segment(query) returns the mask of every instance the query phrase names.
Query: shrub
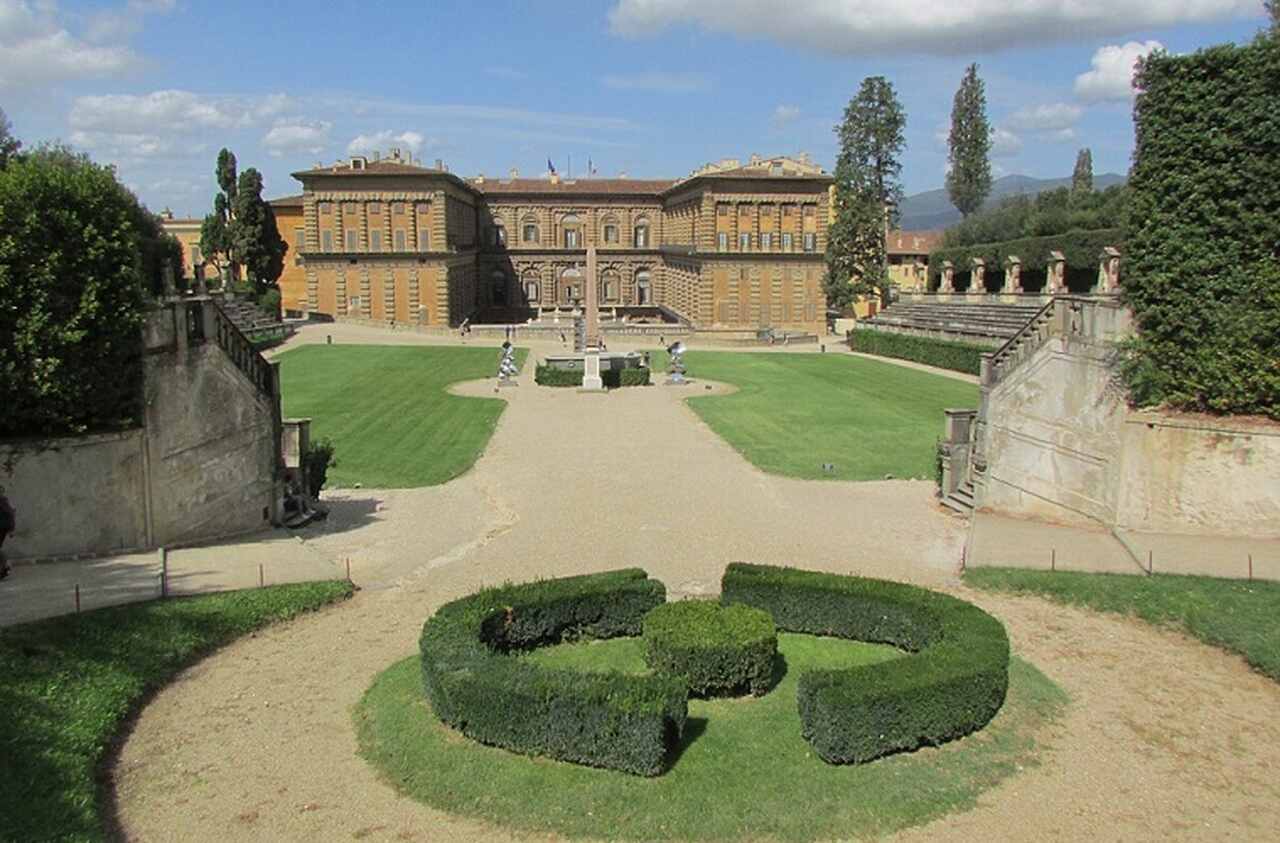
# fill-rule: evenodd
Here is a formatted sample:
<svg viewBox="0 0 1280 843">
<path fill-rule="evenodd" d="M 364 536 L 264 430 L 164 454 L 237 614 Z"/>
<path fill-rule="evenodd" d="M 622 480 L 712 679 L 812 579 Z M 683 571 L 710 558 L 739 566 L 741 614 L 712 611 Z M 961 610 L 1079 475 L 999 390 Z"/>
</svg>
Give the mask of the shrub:
<svg viewBox="0 0 1280 843">
<path fill-rule="evenodd" d="M 310 443 L 302 458 L 303 467 L 307 478 L 309 496 L 313 499 L 318 499 L 327 479 L 327 472 L 329 468 L 338 465 L 333 458 L 335 448 L 329 439 L 322 439 L 316 442 Z"/>
<path fill-rule="evenodd" d="M 913 361 L 937 367 L 976 375 L 980 373 L 981 355 L 991 349 L 975 345 L 912 335 L 869 329 L 855 329 L 849 332 L 850 350 L 858 352 Z"/>
<path fill-rule="evenodd" d="M 680 738 L 687 715 L 687 692 L 677 678 L 545 669 L 517 656 L 520 651 L 583 636 L 603 638 L 639 634 L 644 614 L 665 601 L 665 587 L 637 568 L 489 589 L 442 606 L 424 625 L 420 640 L 425 689 L 434 711 L 442 721 L 475 740 L 519 752 L 644 775 L 662 773 L 668 752 Z"/>
<path fill-rule="evenodd" d="M 799 679 L 798 701 L 803 733 L 818 755 L 830 763 L 862 763 L 890 753 L 941 743 L 976 731 L 987 724 L 1003 704 L 1008 684 L 1009 642 L 1000 622 L 976 606 L 940 593 L 887 581 L 733 562 L 727 569 L 722 580 L 722 603 L 742 603 L 769 611 L 778 629 L 894 645 L 913 654 L 881 665 L 809 672 Z"/>
<path fill-rule="evenodd" d="M 535 382 L 541 385 L 557 387 L 576 386 L 581 386 L 583 382 L 583 372 L 579 370 L 569 370 L 556 368 L 546 365 L 537 365 L 535 372 Z"/>
<path fill-rule="evenodd" d="M 646 367 L 613 370 L 601 373 L 606 385 L 611 388 L 618 387 L 645 386 L 650 384 L 650 369 Z"/>
<path fill-rule="evenodd" d="M 643 626 L 646 662 L 656 673 L 680 677 L 687 685 L 691 694 L 699 696 L 717 696 L 749 690 L 754 695 L 764 694 L 770 687 L 777 648 L 776 630 L 768 612 L 742 605 L 723 606 L 707 601 L 687 600 L 658 606 L 645 616 Z"/>
<path fill-rule="evenodd" d="M 1139 404 L 1165 404 L 1184 409 L 1228 413 L 1257 413 L 1280 419 L 1280 357 L 1276 342 L 1280 329 L 1280 159 L 1275 150 L 1280 127 L 1280 38 L 1274 32 L 1246 46 L 1224 45 L 1179 57 L 1157 51 L 1143 61 L 1134 80 L 1139 93 L 1135 106 L 1136 145 L 1130 181 L 1133 197 L 1126 227 L 1127 252 L 1122 270 L 1123 297 L 1133 310 L 1138 331 L 1125 371 L 1133 397 Z"/>
</svg>

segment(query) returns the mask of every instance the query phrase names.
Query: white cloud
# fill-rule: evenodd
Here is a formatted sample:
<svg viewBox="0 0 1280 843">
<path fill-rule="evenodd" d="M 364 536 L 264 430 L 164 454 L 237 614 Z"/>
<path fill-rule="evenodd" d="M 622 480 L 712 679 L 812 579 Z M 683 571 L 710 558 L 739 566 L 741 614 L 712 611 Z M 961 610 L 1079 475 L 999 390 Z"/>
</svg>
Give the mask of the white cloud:
<svg viewBox="0 0 1280 843">
<path fill-rule="evenodd" d="M 320 153 L 329 145 L 329 133 L 333 125 L 326 121 L 293 120 L 279 122 L 267 132 L 262 141 L 262 145 L 272 157 L 280 157 L 286 154 L 304 152 L 314 156 Z"/>
<path fill-rule="evenodd" d="M 1004 157 L 1010 157 L 1017 154 L 1023 148 L 1023 142 L 1017 134 L 1001 127 L 995 127 L 992 131 L 991 142 L 991 156 L 995 158 Z"/>
<path fill-rule="evenodd" d="M 1131 99 L 1134 94 L 1132 83 L 1136 61 L 1156 50 L 1164 48 L 1161 42 L 1152 40 L 1144 42 L 1131 41 L 1121 45 L 1110 45 L 1099 48 L 1094 54 L 1091 60 L 1092 69 L 1076 77 L 1073 90 L 1080 99 L 1087 102 L 1122 101 Z"/>
<path fill-rule="evenodd" d="M 434 141 L 428 144 L 428 139 L 421 134 L 413 131 L 405 131 L 397 134 L 390 130 L 385 130 L 376 133 L 359 135 L 348 144 L 346 151 L 350 154 L 365 152 L 383 151 L 391 147 L 399 147 L 415 153 L 421 151 L 427 145 L 435 145 Z"/>
<path fill-rule="evenodd" d="M 601 84 L 608 88 L 620 90 L 633 90 L 666 93 L 690 93 L 708 90 L 711 86 L 709 79 L 703 75 L 694 73 L 676 73 L 656 71 L 625 75 L 607 75 L 601 78 Z"/>
<path fill-rule="evenodd" d="M 169 13 L 177 6 L 175 0 L 129 0 L 122 7 L 103 9 L 89 15 L 84 35 L 87 40 L 98 42 L 121 40 L 136 34 L 142 27 L 145 15 Z"/>
<path fill-rule="evenodd" d="M 170 135 L 141 132 L 107 132 L 75 130 L 70 137 L 70 142 L 76 148 L 93 151 L 97 155 L 114 161 L 162 158 L 180 158 L 199 154 L 208 151 L 209 145 L 201 141 Z"/>
<path fill-rule="evenodd" d="M 74 103 L 68 120 L 74 129 L 124 133 L 154 131 L 177 133 L 214 129 L 227 130 L 256 125 L 286 109 L 290 103 L 283 94 L 272 94 L 259 97 L 222 97 L 205 95 L 181 90 L 162 90 L 143 95 L 107 95 L 78 97 Z"/>
<path fill-rule="evenodd" d="M 950 3 L 903 3 L 898 0 L 790 0 L 781 11 L 776 0 L 618 0 L 608 15 L 612 32 L 626 36 L 648 36 L 674 24 L 692 24 L 714 31 L 767 39 L 842 55 L 901 53 L 907 51 L 960 54 L 1082 38 L 1124 34 L 1134 30 L 1239 17 L 1257 17 L 1258 0 L 1018 0 L 956 0 Z"/>
<path fill-rule="evenodd" d="M 139 63 L 137 56 L 125 45 L 96 45 L 72 34 L 63 24 L 55 2 L 45 0 L 32 3 L 25 0 L 0 0 L 0 90 L 36 90 L 60 81 L 116 75 L 134 67 Z"/>
<path fill-rule="evenodd" d="M 771 118 L 772 125 L 777 129 L 780 129 L 793 122 L 798 118 L 801 112 L 797 106 L 781 104 L 775 108 Z"/>
<path fill-rule="evenodd" d="M 1042 133 L 1041 138 L 1046 141 L 1058 143 L 1065 143 L 1075 141 L 1079 135 L 1074 128 L 1069 127 L 1049 132 Z"/>
<path fill-rule="evenodd" d="M 1017 111 L 1006 120 L 1006 125 L 1012 129 L 1026 131 L 1059 131 L 1070 128 L 1076 124 L 1083 111 L 1082 107 L 1065 103 L 1051 104 L 1025 107 Z"/>
</svg>

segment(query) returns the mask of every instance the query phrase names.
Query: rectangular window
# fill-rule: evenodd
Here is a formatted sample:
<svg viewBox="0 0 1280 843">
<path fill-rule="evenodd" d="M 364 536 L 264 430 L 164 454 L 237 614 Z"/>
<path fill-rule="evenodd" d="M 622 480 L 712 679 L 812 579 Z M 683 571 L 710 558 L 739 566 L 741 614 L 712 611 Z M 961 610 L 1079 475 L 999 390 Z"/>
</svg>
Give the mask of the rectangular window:
<svg viewBox="0 0 1280 843">
<path fill-rule="evenodd" d="M 565 248 L 573 249 L 578 247 L 578 230 L 565 230 Z"/>
<path fill-rule="evenodd" d="M 305 232 L 303 228 L 294 228 L 295 240 L 295 248 L 298 253 L 305 249 Z"/>
<path fill-rule="evenodd" d="M 382 251 L 382 232 L 378 230 L 370 231 L 370 251 L 377 252 Z"/>
<path fill-rule="evenodd" d="M 333 244 L 332 231 L 328 230 L 322 231 L 322 250 L 327 253 L 333 251 Z"/>
<path fill-rule="evenodd" d="M 318 209 L 320 214 L 327 215 L 332 212 L 332 202 L 323 201 L 318 203 Z"/>
<path fill-rule="evenodd" d="M 382 214 L 381 204 L 378 202 L 371 202 L 368 206 L 368 213 L 372 216 L 378 216 Z"/>
<path fill-rule="evenodd" d="M 727 216 L 729 211 L 729 205 L 721 203 L 717 207 L 717 216 Z"/>
<path fill-rule="evenodd" d="M 191 259 L 192 267 L 195 268 L 201 264 L 202 255 L 199 246 L 191 246 Z"/>
<path fill-rule="evenodd" d="M 771 233 L 767 232 L 762 232 L 760 235 L 760 248 L 763 250 L 767 250 L 771 249 Z"/>
<path fill-rule="evenodd" d="M 418 250 L 422 252 L 430 251 L 430 230 L 425 228 L 419 230 L 418 239 Z"/>
<path fill-rule="evenodd" d="M 614 225 L 606 225 L 604 228 L 604 239 L 606 243 L 618 243 L 618 228 Z"/>
<path fill-rule="evenodd" d="M 814 252 L 816 249 L 816 233 L 810 232 L 806 232 L 804 235 L 804 252 Z"/>
<path fill-rule="evenodd" d="M 744 217 L 750 216 L 751 210 L 751 206 L 746 204 L 739 205 L 739 214 Z"/>
<path fill-rule="evenodd" d="M 404 214 L 405 210 L 405 206 L 403 202 L 396 202 L 392 204 L 392 210 L 393 214 L 398 216 Z"/>
<path fill-rule="evenodd" d="M 530 243 L 535 243 L 538 239 L 538 230 L 536 224 L 526 224 L 523 228 L 523 242 Z"/>
<path fill-rule="evenodd" d="M 783 215 L 785 217 L 789 217 L 793 215 L 794 206 L 790 205 L 784 205 L 782 209 Z"/>
<path fill-rule="evenodd" d="M 353 252 L 358 251 L 358 232 L 354 230 L 345 231 L 346 247 L 347 252 Z"/>
<path fill-rule="evenodd" d="M 750 234 L 746 232 L 739 233 L 739 251 L 747 251 L 750 247 Z"/>
<path fill-rule="evenodd" d="M 395 251 L 402 252 L 406 250 L 406 234 L 404 230 L 396 230 L 394 234 Z"/>
<path fill-rule="evenodd" d="M 804 217 L 814 217 L 816 214 L 816 206 L 812 205 L 804 205 Z"/>
<path fill-rule="evenodd" d="M 781 235 L 781 247 L 783 251 L 791 251 L 793 247 L 793 235 L 788 232 Z"/>
<path fill-rule="evenodd" d="M 728 251 L 728 232 L 718 232 L 718 251 Z"/>
</svg>

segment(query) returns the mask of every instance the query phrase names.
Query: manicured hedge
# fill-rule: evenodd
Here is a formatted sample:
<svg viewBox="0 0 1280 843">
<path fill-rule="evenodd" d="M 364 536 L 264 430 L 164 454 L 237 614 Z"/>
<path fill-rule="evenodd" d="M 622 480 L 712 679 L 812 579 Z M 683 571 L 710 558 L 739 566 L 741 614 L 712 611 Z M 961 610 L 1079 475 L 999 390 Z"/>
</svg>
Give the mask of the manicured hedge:
<svg viewBox="0 0 1280 843">
<path fill-rule="evenodd" d="M 938 249 L 929 255 L 929 278 L 936 279 L 941 273 L 943 260 L 951 260 L 957 273 L 969 271 L 971 258 L 977 257 L 985 260 L 988 278 L 993 274 L 1002 275 L 1005 258 L 1015 254 L 1023 260 L 1023 271 L 1042 271 L 1047 268 L 1049 255 L 1052 250 L 1062 251 L 1069 269 L 1086 270 L 1096 276 L 1102 251 L 1106 245 L 1124 249 L 1124 231 L 1120 228 L 1094 230 L 1075 230 L 1055 235 L 1022 238 L 1000 242 Z"/>
<path fill-rule="evenodd" d="M 650 370 L 644 367 L 638 368 L 615 370 L 607 369 L 600 372 L 603 385 L 607 388 L 647 385 L 650 383 Z M 535 383 L 548 386 L 569 386 L 580 387 L 583 382 L 583 371 L 559 369 L 540 364 L 535 371 Z"/>
<path fill-rule="evenodd" d="M 944 743 L 985 727 L 1003 704 L 1008 684 L 1009 643 L 1001 622 L 975 606 L 940 593 L 894 582 L 733 562 L 727 569 L 722 580 L 722 603 L 741 603 L 768 610 L 780 630 L 891 644 L 912 653 L 903 658 L 871 666 L 810 672 L 799 679 L 798 701 L 803 734 L 821 758 L 831 763 L 860 763 L 895 752 Z"/>
<path fill-rule="evenodd" d="M 777 648 L 776 629 L 768 612 L 743 605 L 724 606 L 708 601 L 687 600 L 658 606 L 646 615 L 642 624 L 646 662 L 656 673 L 677 676 L 687 683 L 691 694 L 699 696 L 729 695 L 746 691 L 756 695 L 764 694 L 770 688 Z"/>
<path fill-rule="evenodd" d="M 858 352 L 913 361 L 941 368 L 978 375 L 980 371 L 981 354 L 993 350 L 985 347 L 912 335 L 869 329 L 854 329 L 849 332 L 850 350 Z"/>
<path fill-rule="evenodd" d="M 420 639 L 426 693 L 438 718 L 476 741 L 520 752 L 645 775 L 658 775 L 665 768 L 668 752 L 679 740 L 687 715 L 687 693 L 681 680 L 669 677 L 577 672 L 542 668 L 518 656 L 521 651 L 582 636 L 602 638 L 639 635 L 644 614 L 665 601 L 665 587 L 637 568 L 491 589 L 443 605 L 425 624 Z"/>
<path fill-rule="evenodd" d="M 581 386 L 583 382 L 583 370 L 569 370 L 556 368 L 546 365 L 538 365 L 535 370 L 535 382 L 540 385 L 558 387 Z"/>
<path fill-rule="evenodd" d="M 1143 61 L 1135 77 L 1135 149 L 1130 181 L 1132 193 L 1121 279 L 1124 298 L 1134 313 L 1139 333 L 1125 371 L 1133 398 L 1141 405 L 1167 404 L 1188 410 L 1280 416 L 1280 169 L 1280 33 L 1274 30 L 1244 46 L 1223 45 L 1180 57 L 1157 51 Z"/>
</svg>

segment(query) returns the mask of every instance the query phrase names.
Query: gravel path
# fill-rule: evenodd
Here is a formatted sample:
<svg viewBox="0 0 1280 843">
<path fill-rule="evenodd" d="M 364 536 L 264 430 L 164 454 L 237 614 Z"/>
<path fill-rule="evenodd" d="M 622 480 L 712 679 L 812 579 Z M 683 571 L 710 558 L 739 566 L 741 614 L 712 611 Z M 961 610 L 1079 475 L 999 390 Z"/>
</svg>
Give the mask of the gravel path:
<svg viewBox="0 0 1280 843">
<path fill-rule="evenodd" d="M 968 592 L 955 578 L 965 525 L 933 504 L 931 484 L 906 481 L 849 484 L 790 480 L 761 474 L 709 430 L 680 400 L 706 386 L 620 390 L 603 396 L 536 388 L 528 378 L 501 393 L 510 403 L 484 456 L 469 473 L 442 487 L 396 491 L 348 490 L 334 495 L 334 514 L 307 541 L 332 558 L 349 557 L 361 594 L 341 607 L 264 631 L 231 646 L 185 672 L 142 710 L 112 772 L 116 820 L 127 839 L 505 841 L 508 833 L 403 799 L 357 756 L 351 711 L 378 672 L 415 651 L 421 623 L 440 604 L 488 584 L 638 565 L 665 582 L 673 596 L 714 593 L 726 562 L 748 560 L 908 580 L 953 591 L 987 608 L 1007 622 L 1016 649 L 1066 689 L 1074 700 L 1039 768 L 1021 773 L 983 797 L 975 810 L 905 834 L 904 839 L 1263 838 L 1280 826 L 1280 687 L 1249 672 L 1237 658 L 1136 623 L 1042 603 Z M 493 395 L 492 382 L 462 385 L 462 393 Z"/>
</svg>

